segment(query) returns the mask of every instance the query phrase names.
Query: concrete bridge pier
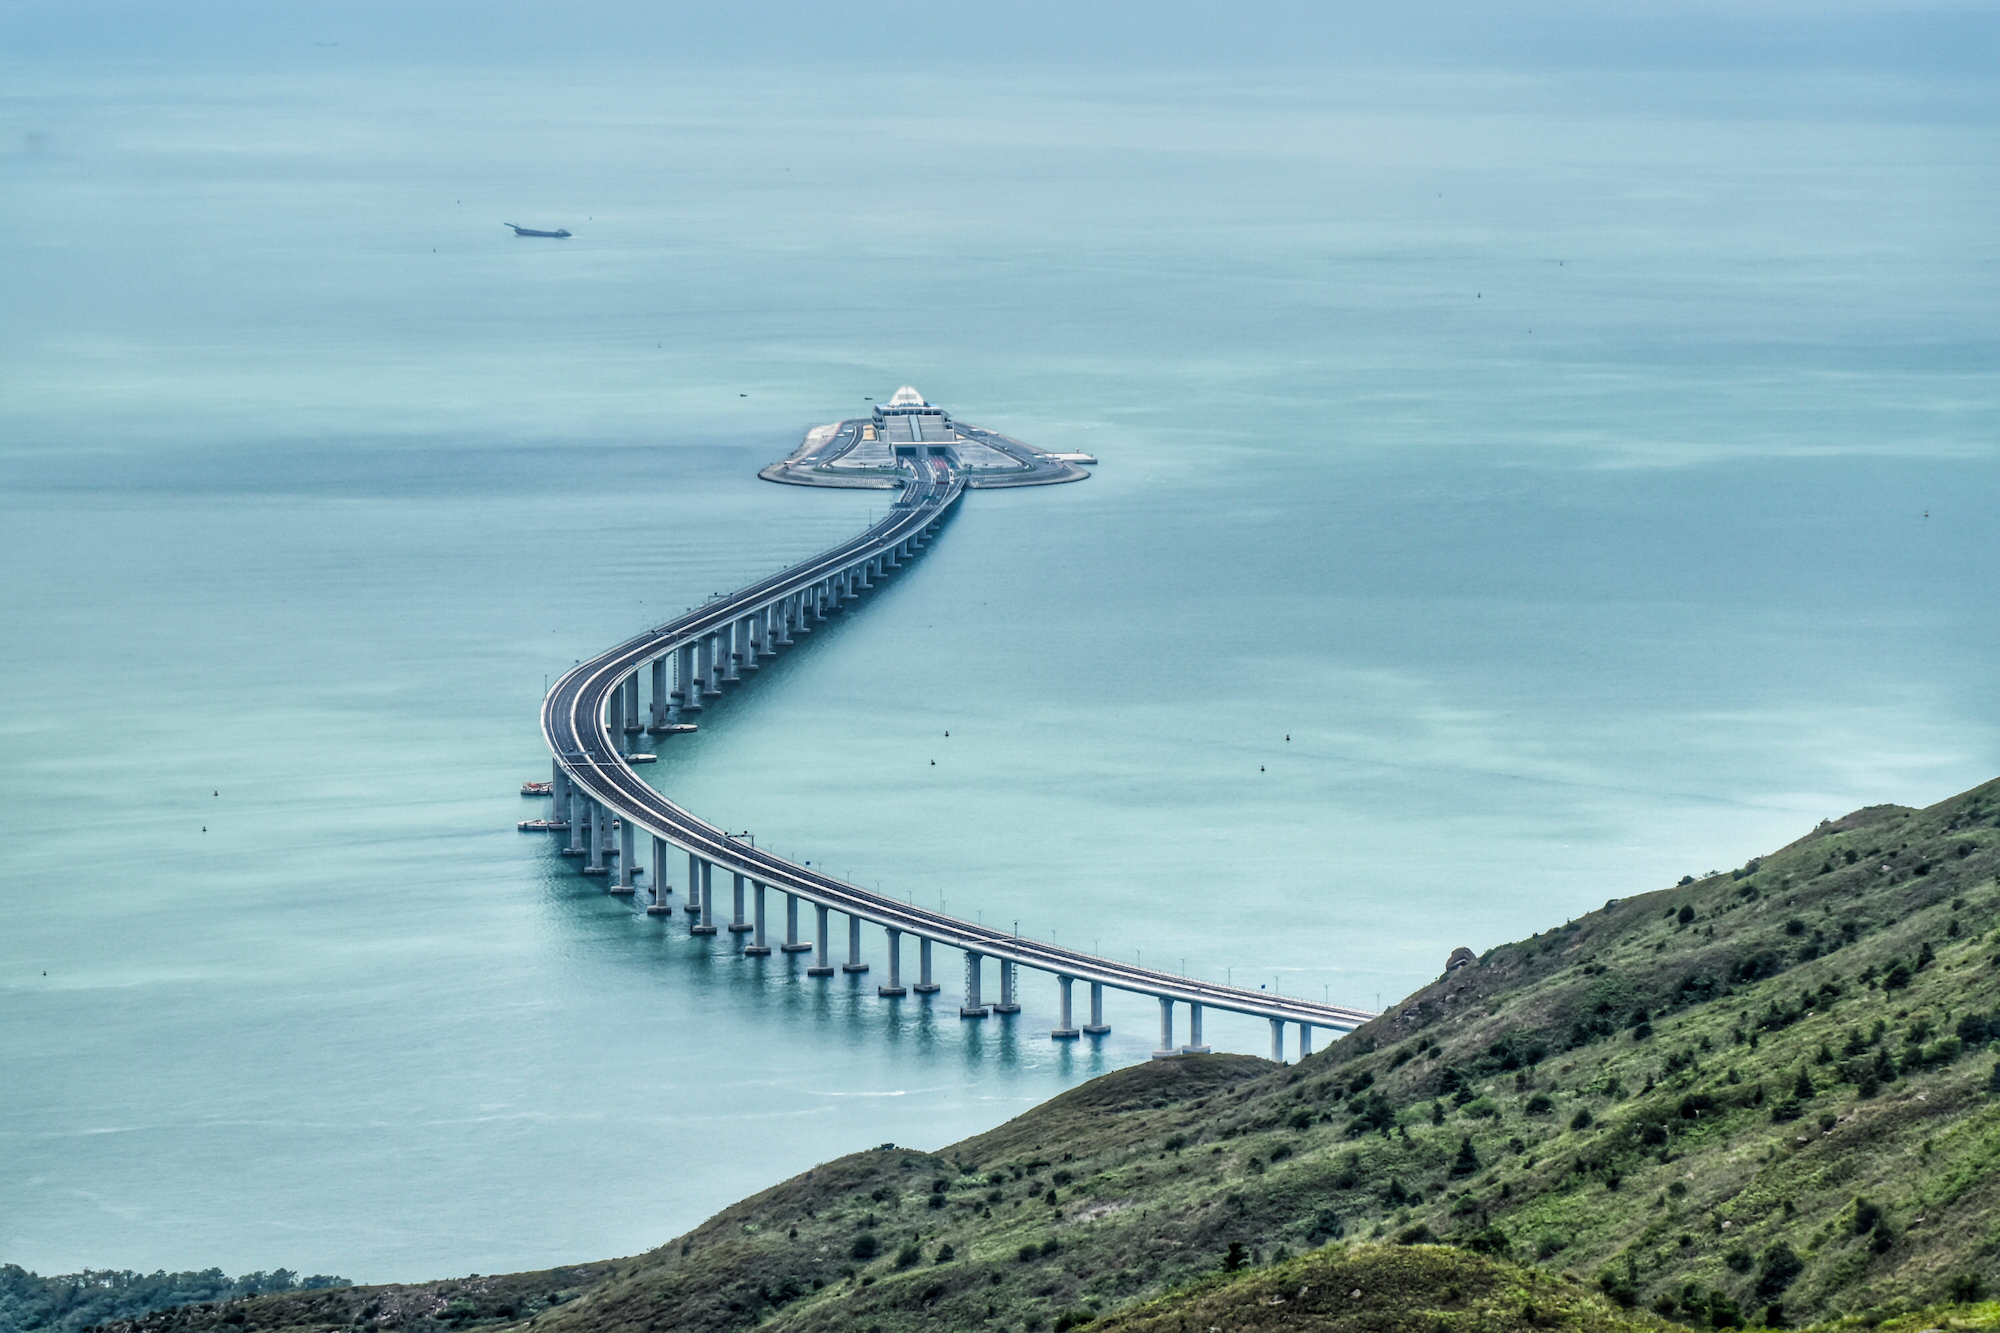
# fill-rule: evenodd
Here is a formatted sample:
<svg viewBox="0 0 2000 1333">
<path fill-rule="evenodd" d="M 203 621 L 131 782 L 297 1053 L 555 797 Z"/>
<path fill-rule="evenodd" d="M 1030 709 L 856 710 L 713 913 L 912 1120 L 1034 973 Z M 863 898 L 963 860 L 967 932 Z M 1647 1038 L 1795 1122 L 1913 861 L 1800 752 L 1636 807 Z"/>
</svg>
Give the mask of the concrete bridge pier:
<svg viewBox="0 0 2000 1333">
<path fill-rule="evenodd" d="M 816 920 L 816 962 L 807 969 L 807 976 L 832 976 L 834 970 L 830 962 L 829 909 L 826 905 L 815 904 Z"/>
<path fill-rule="evenodd" d="M 656 735 L 668 725 L 668 711 L 671 703 L 668 686 L 667 659 L 663 656 L 650 663 L 650 722 L 648 730 Z"/>
<path fill-rule="evenodd" d="M 1008 960 L 1002 960 L 1000 964 L 1000 1001 L 991 1007 L 995 1014 L 1010 1014 L 1019 1012 L 1020 1007 L 1015 998 L 1016 964 Z"/>
<path fill-rule="evenodd" d="M 1059 974 L 1057 978 L 1059 995 L 1059 1018 L 1057 1027 L 1051 1033 L 1052 1039 L 1061 1040 L 1078 1038 L 1080 1034 L 1073 1024 L 1072 1013 L 1072 1000 L 1073 978 Z"/>
<path fill-rule="evenodd" d="M 634 883 L 635 863 L 635 830 L 631 818 L 622 818 L 620 825 L 619 850 L 620 857 L 618 878 L 615 884 L 608 890 L 615 895 L 626 896 L 634 894 L 636 887 Z"/>
<path fill-rule="evenodd" d="M 588 802 L 586 818 L 589 826 L 588 859 L 581 873 L 591 876 L 607 874 L 604 856 L 607 831 L 603 814 L 603 807 L 593 799 Z"/>
<path fill-rule="evenodd" d="M 700 858 L 691 851 L 688 855 L 688 888 L 684 911 L 695 915 L 700 909 L 701 889 Z"/>
<path fill-rule="evenodd" d="M 963 999 L 959 1015 L 963 1018 L 983 1018 L 989 1015 L 989 1008 L 981 1002 L 981 978 L 983 955 L 969 950 L 964 953 L 964 973 L 965 977 Z"/>
<path fill-rule="evenodd" d="M 749 956 L 765 956 L 772 952 L 767 942 L 766 931 L 766 886 L 762 881 L 752 880 L 753 914 L 753 927 L 752 942 L 744 948 L 744 953 Z"/>
<path fill-rule="evenodd" d="M 566 857 L 582 857 L 587 855 L 589 834 L 587 826 L 588 820 L 588 799 L 572 781 L 567 786 L 567 808 L 565 815 L 568 825 L 568 845 L 563 848 L 561 854 Z"/>
<path fill-rule="evenodd" d="M 861 942 L 860 938 L 861 918 L 849 913 L 848 920 L 848 961 L 843 965 L 842 972 L 850 974 L 866 973 L 870 966 L 861 960 Z"/>
<path fill-rule="evenodd" d="M 741 679 L 740 669 L 745 659 L 744 654 L 747 631 L 743 620 L 739 619 L 729 623 L 719 633 L 719 654 L 722 666 L 721 680 L 725 683 L 738 683 Z"/>
<path fill-rule="evenodd" d="M 1103 984 L 1093 981 L 1090 985 L 1090 1022 L 1083 1027 L 1082 1031 L 1087 1034 L 1097 1035 L 1108 1033 L 1111 1029 L 1103 1020 Z"/>
<path fill-rule="evenodd" d="M 740 618 L 736 623 L 736 640 L 739 671 L 745 672 L 758 670 L 758 648 L 757 617 L 754 613 Z"/>
<path fill-rule="evenodd" d="M 568 775 L 559 760 L 552 759 L 551 795 L 552 799 L 551 819 L 564 823 L 568 822 L 570 783 Z"/>
<path fill-rule="evenodd" d="M 1299 1056 L 1301 1060 L 1312 1054 L 1312 1027 L 1308 1024 L 1301 1022 L 1299 1026 Z"/>
<path fill-rule="evenodd" d="M 774 616 L 773 645 L 779 648 L 791 646 L 793 642 L 792 633 L 795 617 L 795 610 L 798 599 L 795 594 L 785 598 L 774 607 Z"/>
<path fill-rule="evenodd" d="M 873 584 L 870 575 L 875 563 L 872 558 L 856 567 L 854 572 L 858 589 L 865 590 L 872 588 Z"/>
<path fill-rule="evenodd" d="M 878 986 L 878 995 L 885 997 L 901 997 L 907 993 L 900 980 L 900 941 L 901 931 L 893 927 L 885 927 L 888 977 L 887 984 Z"/>
<path fill-rule="evenodd" d="M 781 951 L 789 954 L 809 951 L 812 947 L 811 943 L 800 942 L 798 917 L 799 899 L 795 894 L 786 893 L 786 914 L 787 918 L 786 939 Z"/>
<path fill-rule="evenodd" d="M 624 709 L 623 731 L 628 735 L 638 734 L 644 730 L 641 722 L 639 678 L 636 668 L 625 680 L 623 689 Z"/>
<path fill-rule="evenodd" d="M 718 932 L 714 922 L 714 891 L 713 880 L 714 864 L 702 858 L 700 866 L 701 904 L 699 923 L 691 927 L 691 935 L 713 935 Z"/>
<path fill-rule="evenodd" d="M 1270 1059 L 1276 1063 L 1284 1064 L 1284 1039 L 1285 1021 L 1278 1018 L 1270 1018 L 1269 1021 L 1271 1037 L 1271 1050 Z"/>
<path fill-rule="evenodd" d="M 731 934 L 741 934 L 750 932 L 752 927 L 745 919 L 745 902 L 746 876 L 741 873 L 733 873 L 733 911 L 732 920 L 728 928 Z"/>
<path fill-rule="evenodd" d="M 780 603 L 774 603 L 761 609 L 757 614 L 757 651 L 760 658 L 776 658 L 780 618 Z"/>
<path fill-rule="evenodd" d="M 670 844 L 656 834 L 652 839 L 651 885 L 653 900 L 646 910 L 649 916 L 669 915 L 672 909 L 665 900 L 672 890 L 667 872 L 667 855 Z"/>
<path fill-rule="evenodd" d="M 1168 1059 L 1177 1057 L 1181 1052 L 1175 1045 L 1173 1037 L 1173 1000 L 1168 997 L 1157 997 L 1160 1008 L 1160 1045 L 1150 1053 L 1153 1059 Z"/>
<path fill-rule="evenodd" d="M 932 966 L 932 941 L 925 937 L 919 937 L 919 955 L 920 977 L 914 989 L 915 994 L 932 994 L 940 991 L 940 986 L 933 981 Z"/>
<path fill-rule="evenodd" d="M 712 632 L 702 637 L 705 664 L 703 697 L 720 697 L 723 692 L 721 688 L 727 664 L 728 643 L 725 635 L 720 632 Z"/>
<path fill-rule="evenodd" d="M 824 599 L 824 608 L 829 615 L 839 610 L 843 599 L 844 575 L 837 575 L 830 578 L 826 585 L 826 595 Z"/>
<path fill-rule="evenodd" d="M 697 647 L 693 642 L 680 645 L 677 651 L 677 676 L 678 686 L 675 695 L 683 712 L 698 712 L 702 709 L 700 684 L 696 669 Z"/>
<path fill-rule="evenodd" d="M 1189 1043 L 1182 1048 L 1182 1054 L 1207 1054 L 1211 1049 L 1204 1043 L 1202 1023 L 1203 1019 L 1203 1005 L 1198 1002 L 1189 1002 Z"/>
</svg>

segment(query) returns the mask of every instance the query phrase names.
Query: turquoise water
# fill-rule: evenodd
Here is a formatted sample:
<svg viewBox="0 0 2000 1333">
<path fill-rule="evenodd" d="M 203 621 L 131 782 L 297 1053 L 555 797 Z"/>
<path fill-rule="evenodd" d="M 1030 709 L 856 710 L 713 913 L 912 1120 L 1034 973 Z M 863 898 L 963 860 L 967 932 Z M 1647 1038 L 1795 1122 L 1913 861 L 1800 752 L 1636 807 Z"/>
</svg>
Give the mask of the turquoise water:
<svg viewBox="0 0 2000 1333">
<path fill-rule="evenodd" d="M 1861 803 L 1931 801 L 2000 772 L 1995 467 L 1996 142 L 1987 86 L 1876 73 L 1590 75 L 1554 69 L 1010 76 L 965 89 L 920 72 L 875 98 L 822 71 L 409 70 L 341 55 L 256 74 L 17 59 L 0 82 L 5 199 L 0 322 L 0 799 L 10 834 L 0 877 L 0 1258 L 32 1267 L 294 1268 L 385 1281 L 632 1253 L 817 1160 L 882 1141 L 938 1147 L 1151 1048 L 1150 1002 L 1117 999 L 1101 1045 L 1051 1044 L 1053 986 L 1031 976 L 1016 1020 L 964 1025 L 949 1002 L 878 1001 L 873 977 L 808 983 L 789 959 L 745 960 L 605 896 L 512 822 L 537 811 L 515 788 L 547 773 L 535 720 L 545 679 L 624 634 L 857 530 L 886 498 L 774 487 L 753 476 L 803 433 L 909 381 L 971 421 L 1104 460 L 1086 484 L 970 497 L 942 540 L 903 577 L 670 743 L 652 776 L 696 811 L 863 884 L 1153 964 L 1372 1007 L 1425 983 L 1457 944 L 1481 949 L 1687 873 L 1735 864 Z M 1261 1053 L 1263 1025 L 1214 1017 L 1213 1044 Z M 514 241 L 501 221 L 574 229 L 563 244 Z"/>
</svg>

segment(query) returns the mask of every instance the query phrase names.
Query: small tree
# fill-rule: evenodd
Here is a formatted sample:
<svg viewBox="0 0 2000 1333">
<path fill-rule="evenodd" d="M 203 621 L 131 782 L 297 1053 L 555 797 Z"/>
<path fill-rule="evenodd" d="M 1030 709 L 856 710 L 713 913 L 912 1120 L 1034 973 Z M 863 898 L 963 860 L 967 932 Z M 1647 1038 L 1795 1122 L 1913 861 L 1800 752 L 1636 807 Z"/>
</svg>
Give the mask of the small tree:
<svg viewBox="0 0 2000 1333">
<path fill-rule="evenodd" d="M 1239 1241 L 1230 1241 L 1223 1262 L 1223 1268 L 1225 1272 L 1236 1272 L 1242 1269 L 1246 1261 L 1245 1245 Z"/>
<path fill-rule="evenodd" d="M 1457 1177 L 1473 1174 L 1480 1169 L 1480 1163 L 1469 1136 L 1462 1137 L 1461 1144 L 1450 1169 L 1450 1176 Z"/>
</svg>

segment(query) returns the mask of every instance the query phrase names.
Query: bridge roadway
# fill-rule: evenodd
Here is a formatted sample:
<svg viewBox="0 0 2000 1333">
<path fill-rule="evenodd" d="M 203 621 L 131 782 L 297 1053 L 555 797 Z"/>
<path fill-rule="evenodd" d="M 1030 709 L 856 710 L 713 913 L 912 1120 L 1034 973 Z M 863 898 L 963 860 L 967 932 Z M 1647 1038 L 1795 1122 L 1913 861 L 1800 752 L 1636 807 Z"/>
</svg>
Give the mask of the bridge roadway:
<svg viewBox="0 0 2000 1333">
<path fill-rule="evenodd" d="M 1216 1009 L 1267 1018 L 1271 1026 L 1272 1059 L 1283 1059 L 1285 1024 L 1298 1023 L 1300 1052 L 1308 1053 L 1313 1028 L 1349 1031 L 1376 1016 L 1368 1011 L 1206 982 L 1028 939 L 882 896 L 739 841 L 673 802 L 639 776 L 622 755 L 614 731 L 637 731 L 637 673 L 652 665 L 654 722 L 662 723 L 664 665 L 678 659 L 681 668 L 672 706 L 690 713 L 760 654 L 767 655 L 917 552 L 937 531 L 964 494 L 965 479 L 949 473 L 942 459 L 912 464 L 902 495 L 889 515 L 852 539 L 604 652 L 569 671 L 549 690 L 542 709 L 542 731 L 555 758 L 556 820 L 567 820 L 575 844 L 588 839 L 593 868 L 618 851 L 604 848 L 611 817 L 623 820 L 621 886 L 631 892 L 635 827 L 655 838 L 653 891 L 656 904 L 665 902 L 664 843 L 690 855 L 690 894 L 701 891 L 696 931 L 713 931 L 713 870 L 742 877 L 757 888 L 757 925 L 743 923 L 739 879 L 735 931 L 756 930 L 756 951 L 766 953 L 762 887 L 773 887 L 819 908 L 816 975 L 831 973 L 826 911 L 850 918 L 848 971 L 866 971 L 857 949 L 859 921 L 888 930 L 890 994 L 900 994 L 900 935 L 912 935 L 921 944 L 921 991 L 931 991 L 930 944 L 943 944 L 966 954 L 966 984 L 961 1013 L 969 1018 L 1018 1008 L 1014 969 L 1024 966 L 1058 978 L 1061 1021 L 1053 1036 L 1073 1037 L 1071 982 L 1091 985 L 1090 1023 L 1082 1031 L 1105 1032 L 1101 992 L 1107 988 L 1153 997 L 1160 1004 L 1161 1038 L 1155 1057 L 1202 1051 L 1202 1009 Z M 984 958 L 1001 963 L 1001 1001 L 990 1005 L 979 998 Z M 741 645 L 744 625 L 764 625 L 766 633 L 724 661 L 719 645 Z M 1175 1005 L 1188 1005 L 1189 1041 L 1177 1047 L 1173 1034 Z M 788 952 L 813 948 L 797 941 L 794 928 L 787 931 Z"/>
</svg>

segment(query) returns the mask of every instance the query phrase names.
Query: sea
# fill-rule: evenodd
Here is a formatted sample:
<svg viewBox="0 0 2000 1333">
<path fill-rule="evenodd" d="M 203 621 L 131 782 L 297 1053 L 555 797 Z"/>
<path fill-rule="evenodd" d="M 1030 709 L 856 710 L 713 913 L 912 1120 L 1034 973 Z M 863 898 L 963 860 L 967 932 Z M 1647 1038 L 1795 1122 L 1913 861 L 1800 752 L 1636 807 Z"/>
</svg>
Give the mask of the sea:
<svg viewBox="0 0 2000 1333">
<path fill-rule="evenodd" d="M 516 822 L 544 812 L 519 784 L 549 776 L 536 713 L 546 684 L 582 657 L 857 532 L 893 497 L 769 485 L 756 470 L 907 383 L 967 421 L 1101 460 L 1083 484 L 972 494 L 920 561 L 659 748 L 649 779 L 702 816 L 864 886 L 1032 936 L 1213 980 L 1378 1010 L 1430 982 L 1456 946 L 1480 950 L 1771 850 L 1863 804 L 1927 804 L 2000 773 L 2000 390 L 2000 146 L 1991 65 L 1670 51 L 1656 59 L 1400 45 L 1217 57 L 1171 51 L 1041 62 L 902 43 L 880 23 L 824 58 L 596 47 L 394 45 L 385 8 L 262 16 L 218 52 L 153 27 L 100 51 L 51 6 L 15 3 L 0 88 L 0 1260 L 43 1271 L 277 1267 L 375 1282 L 518 1270 L 641 1251 L 816 1162 L 883 1143 L 937 1150 L 1152 1050 L 1157 1006 L 1113 994 L 1106 1038 L 1053 1042 L 1054 981 L 1026 973 L 1018 1016 L 960 1020 L 958 956 L 939 951 L 940 996 L 878 999 L 879 973 L 821 981 L 608 895 Z M 1216 1049 L 1265 1054 L 1262 1021 L 1209 1014 Z M 517 240 L 504 222 L 574 234 Z M 227 4 L 186 14 L 221 32 Z"/>
</svg>

